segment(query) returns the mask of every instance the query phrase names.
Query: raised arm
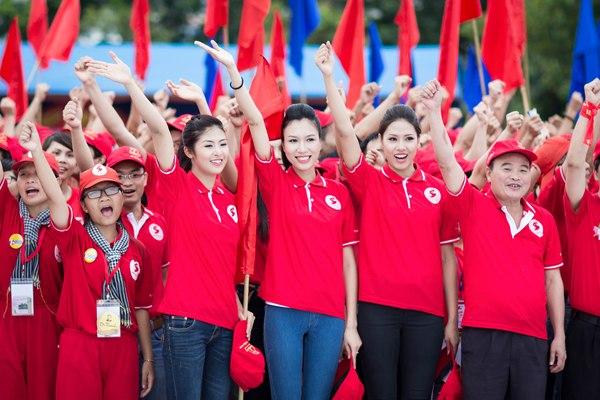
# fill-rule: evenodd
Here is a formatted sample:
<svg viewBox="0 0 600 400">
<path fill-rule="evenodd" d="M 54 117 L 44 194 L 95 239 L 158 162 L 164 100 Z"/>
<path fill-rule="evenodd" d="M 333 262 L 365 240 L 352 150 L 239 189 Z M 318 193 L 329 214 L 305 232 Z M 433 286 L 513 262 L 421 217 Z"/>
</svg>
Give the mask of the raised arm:
<svg viewBox="0 0 600 400">
<path fill-rule="evenodd" d="M 67 203 L 60 187 L 59 183 L 45 157 L 37 130 L 33 122 L 27 120 L 23 125 L 19 137 L 19 141 L 22 147 L 31 152 L 37 175 L 42 187 L 48 198 L 51 219 L 56 227 L 60 229 L 68 227 L 69 219 L 69 212 Z"/>
<path fill-rule="evenodd" d="M 585 102 L 583 106 L 572 135 L 568 152 L 564 163 L 562 167 L 566 180 L 566 192 L 572 208 L 577 209 L 586 189 L 586 155 L 591 144 L 593 128 L 590 119 L 593 119 L 600 102 L 600 80 L 597 78 L 585 85 Z"/>
<path fill-rule="evenodd" d="M 322 73 L 327 95 L 327 102 L 335 123 L 336 140 L 341 157 L 346 166 L 351 169 L 360 161 L 361 151 L 358 139 L 354 134 L 354 130 L 342 98 L 337 89 L 333 76 L 333 67 L 334 63 L 333 50 L 329 41 L 325 44 L 322 44 L 315 55 L 315 62 L 318 68 Z"/>
<path fill-rule="evenodd" d="M 3 126 L 3 133 L 8 137 L 15 137 L 16 109 L 16 105 L 14 101 L 8 97 L 5 97 L 0 100 L 0 111 L 2 112 L 4 125 Z"/>
<path fill-rule="evenodd" d="M 172 93 L 177 97 L 195 103 L 198 108 L 200 114 L 207 115 L 212 115 L 205 97 L 203 90 L 196 84 L 190 81 L 184 79 L 180 79 L 180 84 L 176 84 L 172 80 L 167 81 L 167 86 Z"/>
<path fill-rule="evenodd" d="M 423 86 L 421 93 L 421 99 L 429 119 L 430 125 L 430 134 L 440 169 L 447 189 L 452 193 L 458 193 L 461 189 L 466 178 L 454 155 L 454 151 L 444 125 L 441 112 L 442 94 L 440 83 L 436 80 L 432 80 Z"/>
<path fill-rule="evenodd" d="M 246 118 L 249 126 L 256 154 L 261 160 L 268 160 L 271 155 L 271 147 L 269 143 L 269 139 L 264 122 L 263 117 L 255 104 L 248 91 L 238 70 L 232 55 L 222 48 L 213 40 L 210 47 L 199 41 L 193 42 L 198 46 L 207 52 L 218 62 L 225 66 L 230 77 L 231 85 L 234 89 L 235 97 L 237 100 L 239 108 Z"/>
<path fill-rule="evenodd" d="M 63 110 L 63 120 L 68 125 L 71 130 L 71 135 L 73 150 L 78 167 L 82 171 L 92 168 L 94 165 L 93 155 L 85 140 L 82 128 L 82 110 L 80 105 L 75 98 L 74 100 L 69 101 Z"/>
<path fill-rule="evenodd" d="M 175 154 L 172 140 L 168 126 L 165 120 L 157 109 L 148 99 L 144 94 L 135 81 L 128 66 L 112 52 L 108 52 L 115 63 L 109 63 L 93 60 L 87 63 L 90 72 L 107 78 L 123 85 L 130 95 L 132 102 L 139 111 L 142 117 L 152 132 L 156 158 L 162 169 L 167 170 L 172 167 L 175 158 Z"/>
<path fill-rule="evenodd" d="M 480 102 L 474 109 L 477 121 L 477 128 L 471 145 L 468 151 L 465 150 L 464 158 L 467 160 L 477 160 L 487 151 L 487 140 L 488 120 L 492 113 L 492 112 L 484 102 Z"/>
</svg>

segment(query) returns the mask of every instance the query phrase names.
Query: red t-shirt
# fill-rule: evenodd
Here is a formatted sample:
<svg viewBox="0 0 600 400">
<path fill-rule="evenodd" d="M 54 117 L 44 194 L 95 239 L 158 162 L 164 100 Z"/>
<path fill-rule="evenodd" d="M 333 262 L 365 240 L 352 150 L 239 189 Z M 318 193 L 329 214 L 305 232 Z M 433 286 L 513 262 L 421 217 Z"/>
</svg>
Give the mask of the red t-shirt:
<svg viewBox="0 0 600 400">
<path fill-rule="evenodd" d="M 359 300 L 399 308 L 416 310 L 440 316 L 446 315 L 445 305 L 440 244 L 452 243 L 459 240 L 456 221 L 447 210 L 448 196 L 441 181 L 417 168 L 410 178 L 402 178 L 387 165 L 380 169 L 376 169 L 367 163 L 362 155 L 358 164 L 351 170 L 343 166 L 344 175 L 361 208 L 360 239 L 358 264 L 359 268 Z"/>
<path fill-rule="evenodd" d="M 137 221 L 132 213 L 123 213 L 121 217 L 121 221 L 131 236 L 137 239 L 145 246 L 150 263 L 150 269 L 154 284 L 153 297 L 153 305 L 150 311 L 151 318 L 159 317 L 158 308 L 163 296 L 164 288 L 162 277 L 163 268 L 168 268 L 168 263 L 166 227 L 166 222 L 162 216 L 153 212 L 147 208 L 143 208 L 143 213 L 141 219 Z"/>
<path fill-rule="evenodd" d="M 343 247 L 357 243 L 357 234 L 355 230 L 354 213 L 348 190 L 341 184 L 318 175 L 312 183 L 306 183 L 296 174 L 293 167 L 284 172 L 272 154 L 269 161 L 263 161 L 257 158 L 255 163 L 261 192 L 267 208 L 269 217 L 269 239 L 265 275 L 260 290 L 261 297 L 267 302 L 304 311 L 319 313 L 344 319 L 345 305 L 345 287 L 343 271 Z"/>
<path fill-rule="evenodd" d="M 103 252 L 91 238 L 83 225 L 73 221 L 72 210 L 69 209 L 70 213 L 68 226 L 64 229 L 58 229 L 52 225 L 52 230 L 56 232 L 60 239 L 58 245 L 64 266 L 65 276 L 57 316 L 59 323 L 65 328 L 75 329 L 96 336 L 97 332 L 96 323 L 96 301 L 102 299 L 102 290 L 108 266 Z M 138 330 L 135 315 L 135 309 L 150 309 L 152 305 L 152 294 L 153 286 L 152 277 L 148 269 L 150 264 L 144 245 L 134 238 L 130 236 L 128 250 L 121 256 L 118 266 L 123 277 L 125 283 L 130 309 L 132 324 L 130 328 L 121 327 L 122 332 L 127 331 L 134 333 Z M 90 249 L 95 249 L 97 255 L 95 259 L 85 257 L 86 252 Z"/>
<path fill-rule="evenodd" d="M 0 294 L 0 312 L 7 310 L 9 316 L 12 308 L 9 291 L 10 281 L 20 249 L 13 249 L 10 245 L 10 237 L 15 234 L 19 234 L 24 240 L 24 226 L 19 211 L 18 201 L 10 193 L 6 179 L 2 178 L 0 182 Z M 37 241 L 42 240 L 39 255 L 39 270 L 40 288 L 34 290 L 34 309 L 45 305 L 54 313 L 58 306 L 63 277 L 61 261 L 57 246 L 59 238 L 48 226 L 43 226 L 40 230 Z"/>
<path fill-rule="evenodd" d="M 144 192 L 146 196 L 147 204 L 148 208 L 157 212 L 163 214 L 161 197 L 163 196 L 159 188 L 161 179 L 160 178 L 161 172 L 155 156 L 151 153 L 147 153 L 144 169 L 147 174 L 147 183 Z"/>
<path fill-rule="evenodd" d="M 193 173 L 187 173 L 175 162 L 171 171 L 159 171 L 160 199 L 163 203 L 163 215 L 169 228 L 168 249 L 170 264 L 163 300 L 158 310 L 162 313 L 192 318 L 200 321 L 229 329 L 233 328 L 238 319 L 235 286 L 236 255 L 239 237 L 238 219 L 234 196 L 217 181 L 212 190 L 208 190 Z"/>
<path fill-rule="evenodd" d="M 458 216 L 464 245 L 464 256 L 463 275 L 465 310 L 463 325 L 469 327 L 496 329 L 546 339 L 546 303 L 545 270 L 561 267 L 562 263 L 558 233 L 554 220 L 549 212 L 542 208 L 522 200 L 524 214 L 518 227 L 503 206 L 497 200 L 491 191 L 485 195 L 469 184 L 466 178 L 458 195 L 453 196 L 451 203 Z"/>
<path fill-rule="evenodd" d="M 80 197 L 80 193 L 78 189 L 71 187 L 71 196 L 67 199 L 67 203 L 71 208 L 73 212 L 75 219 L 82 224 L 84 223 L 84 215 L 83 211 L 81 207 Z"/>
<path fill-rule="evenodd" d="M 569 290 L 570 301 L 573 308 L 600 317 L 600 197 L 586 190 L 576 211 L 573 210 L 566 195 L 564 197 L 564 204 L 567 233 L 570 238 L 569 243 L 569 257 L 571 264 L 571 278 Z"/>
</svg>

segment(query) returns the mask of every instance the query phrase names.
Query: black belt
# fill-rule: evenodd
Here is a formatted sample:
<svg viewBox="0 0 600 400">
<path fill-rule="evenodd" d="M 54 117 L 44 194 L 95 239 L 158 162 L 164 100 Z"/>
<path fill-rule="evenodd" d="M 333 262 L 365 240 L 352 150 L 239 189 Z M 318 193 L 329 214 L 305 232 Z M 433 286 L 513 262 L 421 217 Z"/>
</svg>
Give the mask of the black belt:
<svg viewBox="0 0 600 400">
<path fill-rule="evenodd" d="M 582 321 L 593 325 L 600 326 L 600 317 L 580 311 L 575 311 L 574 314 L 574 318 L 578 319 Z"/>
</svg>

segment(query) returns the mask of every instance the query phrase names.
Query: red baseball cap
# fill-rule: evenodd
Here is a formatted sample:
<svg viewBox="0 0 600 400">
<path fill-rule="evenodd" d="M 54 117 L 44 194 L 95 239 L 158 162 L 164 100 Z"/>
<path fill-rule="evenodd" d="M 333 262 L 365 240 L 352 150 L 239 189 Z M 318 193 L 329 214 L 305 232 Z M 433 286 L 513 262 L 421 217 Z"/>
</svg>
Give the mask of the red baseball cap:
<svg viewBox="0 0 600 400">
<path fill-rule="evenodd" d="M 167 122 L 168 125 L 173 128 L 180 131 L 183 131 L 185 127 L 190 120 L 193 116 L 192 114 L 183 114 L 178 117 Z"/>
<path fill-rule="evenodd" d="M 537 159 L 537 155 L 533 152 L 529 150 L 525 149 L 520 146 L 516 140 L 512 139 L 497 141 L 493 146 L 487 158 L 486 165 L 489 166 L 494 159 L 500 156 L 511 153 L 516 153 L 521 154 L 527 158 L 531 163 Z"/>
<path fill-rule="evenodd" d="M 15 174 L 18 175 L 18 171 L 28 163 L 34 163 L 33 159 L 30 153 L 26 153 L 19 161 L 17 161 L 13 164 L 12 168 Z M 58 176 L 59 172 L 59 167 L 57 162 L 54 156 L 50 153 L 44 152 L 44 155 L 47 161 L 55 175 Z"/>
<path fill-rule="evenodd" d="M 128 146 L 122 146 L 116 150 L 111 153 L 107 159 L 107 166 L 112 168 L 118 163 L 126 161 L 130 161 L 139 164 L 143 167 L 145 166 L 145 162 L 143 157 L 141 153 L 138 149 Z"/>
<path fill-rule="evenodd" d="M 315 110 L 315 113 L 317 117 L 322 128 L 324 128 L 328 126 L 334 122 L 333 118 L 331 114 L 332 113 L 327 113 L 319 110 Z"/>
<path fill-rule="evenodd" d="M 83 195 L 84 191 L 94 186 L 99 183 L 104 182 L 113 182 L 119 185 L 122 184 L 117 173 L 114 169 L 105 166 L 101 164 L 97 164 L 93 167 L 85 171 L 80 174 L 79 189 L 81 194 Z"/>
<path fill-rule="evenodd" d="M 358 375 L 355 369 L 352 365 L 352 359 L 345 358 L 340 361 L 336 374 L 334 388 L 334 394 L 331 400 L 361 400 L 364 395 L 364 387 L 358 376 Z"/>
<path fill-rule="evenodd" d="M 558 163 L 565 155 L 567 153 L 570 141 L 570 135 L 557 135 L 546 140 L 537 148 L 536 152 L 537 158 L 536 163 L 541 172 L 541 177 L 554 170 Z"/>
<path fill-rule="evenodd" d="M 102 132 L 93 132 L 88 130 L 84 132 L 84 136 L 87 144 L 95 148 L 103 155 L 108 158 L 112 151 L 112 144 L 110 140 L 106 137 L 108 133 Z"/>
<path fill-rule="evenodd" d="M 258 387 L 263 382 L 265 370 L 265 360 L 261 351 L 249 343 L 246 336 L 247 325 L 247 321 L 243 320 L 237 323 L 234 329 L 233 336 L 233 343 L 230 361 L 230 373 L 231 377 L 236 384 L 245 391 Z"/>
</svg>

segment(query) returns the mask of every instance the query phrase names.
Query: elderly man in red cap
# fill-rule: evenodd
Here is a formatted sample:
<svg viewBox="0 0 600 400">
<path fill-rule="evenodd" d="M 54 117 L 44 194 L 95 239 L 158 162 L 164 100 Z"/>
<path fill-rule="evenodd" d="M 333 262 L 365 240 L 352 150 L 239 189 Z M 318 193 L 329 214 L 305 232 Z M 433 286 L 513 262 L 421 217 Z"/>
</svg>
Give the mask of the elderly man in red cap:
<svg viewBox="0 0 600 400">
<path fill-rule="evenodd" d="M 515 140 L 499 141 L 493 145 L 487 156 L 486 174 L 492 189 L 484 194 L 470 185 L 456 159 L 442 120 L 441 111 L 442 94 L 439 82 L 431 81 L 422 88 L 422 102 L 430 120 L 432 140 L 445 184 L 454 201 L 464 243 L 464 264 L 463 268 L 465 311 L 463 320 L 462 355 L 464 399 L 502 400 L 509 392 L 512 399 L 544 399 L 547 367 L 555 373 L 563 369 L 566 357 L 565 345 L 563 285 L 559 271 L 562 261 L 558 233 L 554 218 L 544 209 L 524 200 L 531 185 L 531 164 L 536 158 L 535 153 L 519 147 Z M 555 333 L 550 348 L 549 361 L 546 328 L 547 308 Z"/>
</svg>

